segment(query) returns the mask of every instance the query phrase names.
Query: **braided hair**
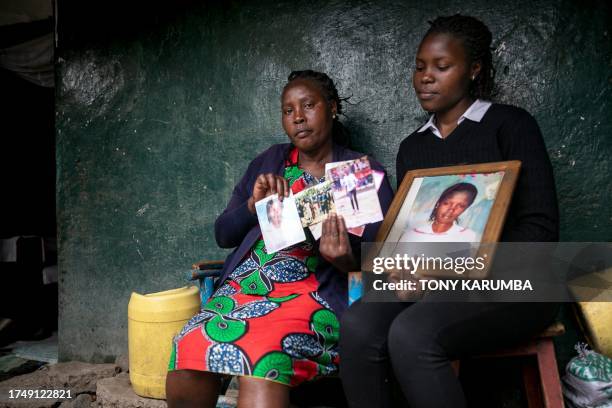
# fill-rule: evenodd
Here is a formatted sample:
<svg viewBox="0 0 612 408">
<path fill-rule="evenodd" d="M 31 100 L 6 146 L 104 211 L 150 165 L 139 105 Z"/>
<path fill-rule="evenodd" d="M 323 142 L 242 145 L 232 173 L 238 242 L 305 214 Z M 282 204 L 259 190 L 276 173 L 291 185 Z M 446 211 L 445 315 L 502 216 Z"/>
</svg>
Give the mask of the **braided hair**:
<svg viewBox="0 0 612 408">
<path fill-rule="evenodd" d="M 440 204 L 450 197 L 456 193 L 462 192 L 467 194 L 468 198 L 467 207 L 471 206 L 475 199 L 478 193 L 477 188 L 473 184 L 464 182 L 459 182 L 445 189 L 440 196 L 437 201 L 429 217 L 429 221 L 435 221 L 437 211 Z M 457 218 L 456 223 L 460 222 Z"/>
<path fill-rule="evenodd" d="M 337 116 L 333 119 L 332 128 L 332 140 L 336 143 L 346 147 L 350 147 L 350 136 L 349 132 L 343 124 L 339 120 L 338 115 L 343 114 L 342 102 L 348 100 L 348 98 L 340 97 L 333 81 L 327 74 L 311 70 L 302 70 L 298 71 L 292 71 L 288 77 L 288 81 L 285 88 L 290 85 L 292 81 L 300 79 L 312 81 L 314 83 L 320 88 L 325 99 L 330 103 L 335 100 L 337 111 L 336 109 Z"/>
<path fill-rule="evenodd" d="M 429 21 L 430 27 L 425 36 L 426 37 L 431 34 L 448 34 L 461 40 L 470 63 L 481 62 L 481 69 L 473 82 L 471 83 L 469 91 L 471 97 L 490 100 L 493 93 L 495 70 L 493 66 L 491 49 L 492 35 L 487 26 L 481 21 L 473 17 L 456 14 L 451 16 L 445 16 L 437 17 L 434 21 Z"/>
</svg>

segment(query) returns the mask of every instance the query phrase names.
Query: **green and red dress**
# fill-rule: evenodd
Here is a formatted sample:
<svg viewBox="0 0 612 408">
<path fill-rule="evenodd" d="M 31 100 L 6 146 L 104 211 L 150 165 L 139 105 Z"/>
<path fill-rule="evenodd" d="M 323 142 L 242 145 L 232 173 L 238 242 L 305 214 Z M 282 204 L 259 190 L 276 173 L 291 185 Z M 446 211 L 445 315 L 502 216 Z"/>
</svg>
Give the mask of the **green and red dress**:
<svg viewBox="0 0 612 408">
<path fill-rule="evenodd" d="M 198 315 L 191 319 L 174 340 L 169 370 L 190 369 L 233 375 L 252 376 L 294 386 L 317 377 L 337 373 L 339 357 L 337 348 L 339 325 L 336 315 L 317 292 L 319 284 L 314 274 L 317 263 L 314 242 L 310 239 L 275 253 L 268 253 L 261 237 L 224 283 L 215 292 Z M 316 178 L 300 169 L 297 164 L 297 149 L 293 148 L 285 164 L 284 175 L 294 193 L 319 182 Z"/>
</svg>

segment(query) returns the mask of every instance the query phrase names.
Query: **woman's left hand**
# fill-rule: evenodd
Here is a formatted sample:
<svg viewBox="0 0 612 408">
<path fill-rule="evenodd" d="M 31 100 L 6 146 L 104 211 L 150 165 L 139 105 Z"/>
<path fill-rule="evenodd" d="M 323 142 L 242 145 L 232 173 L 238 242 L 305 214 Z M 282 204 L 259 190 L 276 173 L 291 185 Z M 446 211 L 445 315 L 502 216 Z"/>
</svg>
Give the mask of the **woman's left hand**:
<svg viewBox="0 0 612 408">
<path fill-rule="evenodd" d="M 357 270 L 359 267 L 353 255 L 346 226 L 343 218 L 331 212 L 327 219 L 323 222 L 322 229 L 322 233 L 319 246 L 319 252 L 325 259 L 341 271 L 348 272 Z"/>
</svg>

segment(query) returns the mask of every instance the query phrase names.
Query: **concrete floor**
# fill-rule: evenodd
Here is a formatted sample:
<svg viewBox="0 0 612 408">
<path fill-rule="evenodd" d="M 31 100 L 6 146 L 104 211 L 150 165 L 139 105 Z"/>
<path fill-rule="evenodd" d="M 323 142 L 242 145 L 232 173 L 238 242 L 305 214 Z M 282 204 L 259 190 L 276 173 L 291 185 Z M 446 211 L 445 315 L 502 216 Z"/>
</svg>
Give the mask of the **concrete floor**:
<svg viewBox="0 0 612 408">
<path fill-rule="evenodd" d="M 63 408 L 100 407 L 119 407 L 124 408 L 139 407 L 166 408 L 165 401 L 142 398 L 134 393 L 129 382 L 127 357 L 119 357 L 114 364 L 92 364 L 77 362 L 67 362 L 57 363 L 57 333 L 41 341 L 19 341 L 0 349 L 0 407 L 59 407 Z M 522 383 L 520 364 L 526 361 L 516 358 L 505 358 L 492 361 L 469 361 L 463 365 L 460 377 L 471 407 L 491 407 L 520 408 L 526 406 Z M 560 373 L 563 374 L 565 366 L 576 353 L 573 347 L 579 341 L 585 341 L 578 327 L 571 308 L 569 304 L 562 307 L 559 317 L 566 327 L 567 333 L 554 340 Z M 292 392 L 292 400 L 299 406 L 323 406 L 310 400 L 313 395 L 332 395 L 341 393 L 341 386 L 337 380 L 304 386 Z M 10 399 L 9 391 L 15 389 L 38 390 L 46 389 L 71 390 L 71 399 Z M 217 408 L 231 408 L 236 406 L 237 389 L 232 385 L 218 403 Z M 329 403 L 328 407 L 344 407 L 340 397 Z"/>
</svg>

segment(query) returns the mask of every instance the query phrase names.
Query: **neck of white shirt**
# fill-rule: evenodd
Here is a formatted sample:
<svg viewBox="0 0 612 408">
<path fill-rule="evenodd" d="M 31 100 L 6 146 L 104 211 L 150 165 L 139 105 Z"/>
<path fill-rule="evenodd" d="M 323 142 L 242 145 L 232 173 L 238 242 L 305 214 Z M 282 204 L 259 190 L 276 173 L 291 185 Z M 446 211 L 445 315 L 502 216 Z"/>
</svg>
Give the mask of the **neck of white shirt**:
<svg viewBox="0 0 612 408">
<path fill-rule="evenodd" d="M 478 99 L 477 98 L 470 106 L 459 118 L 457 122 L 457 125 L 461 124 L 465 119 L 468 119 L 476 122 L 480 122 L 492 104 L 491 102 Z M 427 123 L 420 128 L 417 132 L 423 132 L 429 129 L 438 137 L 442 139 L 444 138 L 435 123 L 435 114 L 432 114 L 429 119 Z"/>
</svg>

